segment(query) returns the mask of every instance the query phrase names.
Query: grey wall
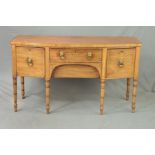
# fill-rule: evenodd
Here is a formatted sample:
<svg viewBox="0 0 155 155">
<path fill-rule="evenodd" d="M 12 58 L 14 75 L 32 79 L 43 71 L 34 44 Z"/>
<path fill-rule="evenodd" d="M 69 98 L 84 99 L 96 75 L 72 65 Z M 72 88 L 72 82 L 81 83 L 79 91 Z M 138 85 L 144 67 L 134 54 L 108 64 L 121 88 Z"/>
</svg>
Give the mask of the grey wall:
<svg viewBox="0 0 155 155">
<path fill-rule="evenodd" d="M 139 86 L 142 90 L 149 91 L 155 91 L 155 43 L 154 39 L 155 33 L 155 27 L 125 27 L 127 26 L 119 27 L 90 27 L 92 26 L 86 27 L 56 27 L 50 26 L 52 27 L 33 27 L 29 26 L 31 27 L 0 27 L 0 73 L 1 77 L 0 79 L 3 77 L 7 78 L 9 75 L 11 78 L 11 50 L 10 45 L 9 43 L 11 39 L 17 35 L 21 34 L 30 35 L 81 35 L 79 36 L 85 35 L 90 36 L 88 35 L 107 36 L 135 36 L 139 38 L 142 41 L 143 45 L 141 51 L 140 72 L 140 81 Z"/>
</svg>

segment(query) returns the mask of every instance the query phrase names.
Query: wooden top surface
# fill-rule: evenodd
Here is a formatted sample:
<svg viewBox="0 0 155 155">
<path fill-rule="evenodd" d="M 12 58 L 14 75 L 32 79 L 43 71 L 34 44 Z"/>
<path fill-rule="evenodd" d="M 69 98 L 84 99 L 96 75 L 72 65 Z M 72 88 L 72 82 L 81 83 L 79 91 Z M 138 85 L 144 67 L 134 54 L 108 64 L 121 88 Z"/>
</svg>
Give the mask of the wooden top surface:
<svg viewBox="0 0 155 155">
<path fill-rule="evenodd" d="M 121 47 L 128 46 L 132 47 L 141 46 L 141 43 L 137 38 L 133 37 L 122 37 L 124 36 L 112 37 L 94 36 L 26 36 L 22 35 L 14 38 L 11 42 L 12 45 L 21 46 L 37 46 L 39 47 L 43 46 L 43 47 L 47 46 L 55 48 L 64 47 Z"/>
</svg>

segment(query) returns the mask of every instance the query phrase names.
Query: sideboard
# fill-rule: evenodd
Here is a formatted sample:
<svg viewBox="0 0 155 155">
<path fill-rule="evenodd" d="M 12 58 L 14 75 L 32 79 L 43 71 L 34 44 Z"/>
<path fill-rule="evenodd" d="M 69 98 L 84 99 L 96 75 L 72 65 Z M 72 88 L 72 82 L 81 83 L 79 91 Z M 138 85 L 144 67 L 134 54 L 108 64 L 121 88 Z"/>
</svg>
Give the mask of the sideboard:
<svg viewBox="0 0 155 155">
<path fill-rule="evenodd" d="M 126 78 L 127 80 L 126 100 L 130 99 L 129 98 L 130 82 L 132 78 L 133 80 L 132 105 L 132 112 L 135 112 L 136 104 L 136 94 L 137 90 L 138 76 L 140 53 L 141 42 L 134 37 L 110 37 L 88 36 L 25 36 L 23 35 L 15 37 L 11 42 L 12 50 L 12 62 L 13 84 L 14 111 L 17 112 L 17 77 L 20 76 L 21 78 L 21 94 L 23 99 L 25 97 L 24 82 L 24 77 L 29 76 L 29 77 L 44 78 L 45 82 L 46 112 L 49 113 L 50 111 L 50 78 L 99 78 L 101 87 L 100 90 L 100 114 L 103 114 L 104 110 L 105 83 L 106 79 L 115 79 Z"/>
</svg>

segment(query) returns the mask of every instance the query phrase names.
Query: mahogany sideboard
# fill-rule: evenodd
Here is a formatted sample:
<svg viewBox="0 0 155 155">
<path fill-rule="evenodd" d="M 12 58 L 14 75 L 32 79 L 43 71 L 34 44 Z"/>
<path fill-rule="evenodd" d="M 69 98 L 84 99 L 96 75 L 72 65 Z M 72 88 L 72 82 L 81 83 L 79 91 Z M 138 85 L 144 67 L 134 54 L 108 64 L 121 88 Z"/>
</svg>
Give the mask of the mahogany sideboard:
<svg viewBox="0 0 155 155">
<path fill-rule="evenodd" d="M 104 111 L 105 81 L 108 79 L 115 79 L 126 78 L 127 80 L 126 100 L 130 99 L 129 98 L 130 82 L 133 78 L 132 108 L 132 112 L 135 112 L 136 96 L 137 89 L 138 73 L 140 53 L 141 42 L 137 39 L 133 37 L 101 37 L 93 36 L 89 37 L 87 36 L 83 37 L 77 36 L 68 37 L 62 36 L 18 36 L 11 41 L 12 51 L 12 62 L 13 84 L 14 110 L 16 113 L 17 109 L 17 76 L 21 76 L 21 92 L 23 99 L 25 94 L 24 85 L 24 77 L 28 76 L 32 77 L 41 78 L 45 78 L 46 113 L 50 113 L 50 80 L 52 77 L 57 78 L 99 78 L 101 86 L 100 103 L 100 112 L 102 115 Z"/>
</svg>

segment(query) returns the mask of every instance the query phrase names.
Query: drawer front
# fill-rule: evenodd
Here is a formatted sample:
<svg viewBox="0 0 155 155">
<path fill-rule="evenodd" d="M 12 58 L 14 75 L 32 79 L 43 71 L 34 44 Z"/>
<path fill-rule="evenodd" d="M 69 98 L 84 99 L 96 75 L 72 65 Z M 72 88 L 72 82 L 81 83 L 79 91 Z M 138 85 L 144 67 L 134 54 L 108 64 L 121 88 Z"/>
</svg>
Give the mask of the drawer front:
<svg viewBox="0 0 155 155">
<path fill-rule="evenodd" d="M 135 49 L 110 49 L 112 50 L 108 50 L 107 65 L 107 72 L 106 77 L 109 78 L 118 78 L 133 77 L 134 68 L 135 54 Z"/>
<path fill-rule="evenodd" d="M 51 63 L 56 62 L 101 62 L 101 50 L 91 49 L 50 49 L 50 59 Z"/>
<path fill-rule="evenodd" d="M 29 76 L 40 77 L 44 77 L 44 49 L 42 48 L 36 48 L 22 47 L 18 47 L 16 48 L 17 58 L 17 74 L 21 76 Z"/>
</svg>

